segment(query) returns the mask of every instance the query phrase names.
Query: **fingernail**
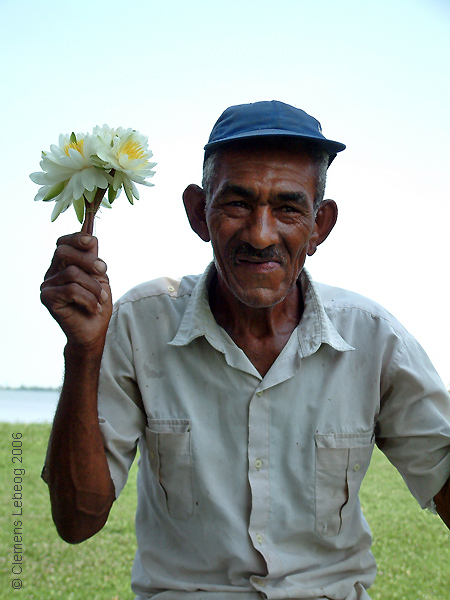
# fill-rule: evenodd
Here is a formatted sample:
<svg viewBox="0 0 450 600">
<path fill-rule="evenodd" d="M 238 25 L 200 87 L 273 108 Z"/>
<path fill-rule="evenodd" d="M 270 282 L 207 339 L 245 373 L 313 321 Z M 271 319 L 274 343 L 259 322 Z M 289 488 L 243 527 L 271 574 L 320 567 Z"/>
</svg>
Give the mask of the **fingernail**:
<svg viewBox="0 0 450 600">
<path fill-rule="evenodd" d="M 102 289 L 101 294 L 101 300 L 103 303 L 107 301 L 108 297 L 108 295 L 106 291 Z"/>
<path fill-rule="evenodd" d="M 80 243 L 84 245 L 88 245 L 91 241 L 92 240 L 92 236 L 87 235 L 83 235 L 80 239 Z"/>
<path fill-rule="evenodd" d="M 97 303 L 97 309 L 99 313 L 102 313 L 102 309 L 103 311 L 101 304 L 99 303 Z"/>
<path fill-rule="evenodd" d="M 103 274 L 105 273 L 107 268 L 105 263 L 101 260 L 96 260 L 94 263 L 94 267 L 97 272 L 101 274 Z"/>
</svg>

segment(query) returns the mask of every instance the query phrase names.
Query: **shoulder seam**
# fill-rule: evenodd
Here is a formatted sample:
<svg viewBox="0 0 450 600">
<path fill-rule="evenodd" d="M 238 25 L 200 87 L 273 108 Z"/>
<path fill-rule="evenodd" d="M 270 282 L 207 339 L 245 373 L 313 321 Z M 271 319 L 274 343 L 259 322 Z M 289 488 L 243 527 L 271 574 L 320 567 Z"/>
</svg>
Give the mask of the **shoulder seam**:
<svg viewBox="0 0 450 600">
<path fill-rule="evenodd" d="M 357 311 L 366 314 L 372 318 L 381 320 L 385 322 L 392 330 L 403 343 L 405 343 L 405 338 L 413 337 L 408 331 L 401 326 L 403 330 L 399 330 L 392 321 L 385 316 L 356 305 L 352 306 L 342 306 L 327 303 L 323 305 L 326 312 L 328 308 L 335 310 L 344 311 Z"/>
<path fill-rule="evenodd" d="M 166 292 L 160 292 L 153 294 L 148 294 L 139 298 L 123 300 L 118 300 L 116 305 L 114 306 L 113 313 L 117 312 L 119 308 L 127 304 L 133 304 L 140 301 L 155 298 L 162 297 L 168 297 L 172 299 L 172 300 L 176 300 L 180 298 L 184 298 L 186 296 L 191 296 L 192 294 L 187 292 L 183 294 L 174 296 L 170 293 Z"/>
</svg>

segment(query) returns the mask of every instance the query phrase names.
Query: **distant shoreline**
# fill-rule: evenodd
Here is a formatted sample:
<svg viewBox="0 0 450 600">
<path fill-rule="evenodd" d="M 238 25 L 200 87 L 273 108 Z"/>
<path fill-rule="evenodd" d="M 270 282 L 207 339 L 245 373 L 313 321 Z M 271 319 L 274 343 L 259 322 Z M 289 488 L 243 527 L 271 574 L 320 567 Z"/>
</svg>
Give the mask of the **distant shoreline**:
<svg viewBox="0 0 450 600">
<path fill-rule="evenodd" d="M 0 390 L 9 391 L 39 391 L 56 392 L 60 391 L 60 388 L 55 387 L 51 387 L 29 386 L 21 386 L 17 387 L 5 386 L 1 386 L 0 384 Z"/>
</svg>

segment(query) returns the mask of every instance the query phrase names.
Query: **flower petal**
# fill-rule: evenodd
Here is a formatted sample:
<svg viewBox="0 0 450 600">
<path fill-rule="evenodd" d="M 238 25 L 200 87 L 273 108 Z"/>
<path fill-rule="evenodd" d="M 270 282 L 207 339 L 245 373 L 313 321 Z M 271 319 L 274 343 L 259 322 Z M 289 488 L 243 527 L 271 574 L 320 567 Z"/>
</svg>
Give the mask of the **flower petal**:
<svg viewBox="0 0 450 600">
<path fill-rule="evenodd" d="M 83 195 L 85 189 L 82 183 L 82 178 L 81 172 L 76 172 L 71 178 L 67 187 L 68 189 L 70 186 L 70 192 L 73 198 L 78 198 Z"/>
<path fill-rule="evenodd" d="M 82 224 L 84 219 L 85 203 L 83 195 L 82 197 L 78 199 L 73 201 L 73 205 L 78 219 L 81 224 Z"/>
<path fill-rule="evenodd" d="M 116 170 L 115 174 L 114 175 L 113 186 L 114 190 L 118 190 L 122 185 L 124 181 L 124 176 L 123 172 Z"/>
<path fill-rule="evenodd" d="M 112 208 L 112 206 L 108 200 L 109 199 L 103 198 L 101 203 L 101 207 L 102 206 L 106 208 Z"/>
<path fill-rule="evenodd" d="M 138 200 L 140 198 L 138 190 L 133 182 L 134 181 L 130 181 L 131 186 L 131 190 L 134 197 Z"/>
<path fill-rule="evenodd" d="M 53 199 L 57 196 L 63 191 L 65 186 L 65 182 L 61 182 L 51 187 L 51 188 L 48 192 L 43 199 L 43 201 L 48 201 Z"/>
<path fill-rule="evenodd" d="M 94 168 L 93 170 L 92 168 L 92 173 L 95 179 L 95 185 L 100 188 L 105 189 L 107 188 L 110 182 L 106 172 L 100 169 L 96 168 Z"/>
<path fill-rule="evenodd" d="M 34 201 L 39 201 L 43 200 L 43 199 L 48 192 L 50 188 L 50 186 L 44 186 L 40 188 L 34 199 Z"/>
<path fill-rule="evenodd" d="M 112 202 L 116 199 L 116 198 L 118 194 L 117 190 L 113 190 L 115 189 L 111 186 L 109 186 L 108 191 L 108 200 L 111 207 Z"/>
<path fill-rule="evenodd" d="M 85 190 L 84 195 L 84 196 L 90 204 L 91 203 L 93 202 L 96 194 L 97 188 L 93 188 L 95 189 L 91 191 Z"/>
<path fill-rule="evenodd" d="M 91 191 L 95 188 L 96 184 L 96 179 L 94 171 L 94 169 L 85 169 L 81 171 L 81 180 L 83 187 L 89 191 Z"/>
<path fill-rule="evenodd" d="M 124 189 L 127 197 L 131 205 L 132 204 L 133 206 L 134 202 L 133 196 L 131 192 L 131 188 L 127 187 L 124 183 Z"/>
<path fill-rule="evenodd" d="M 35 183 L 42 185 L 48 185 L 49 183 L 48 177 L 47 173 L 38 172 L 34 172 L 29 175 L 30 179 Z"/>
<path fill-rule="evenodd" d="M 54 222 L 59 215 L 67 209 L 66 203 L 63 201 L 58 201 L 55 205 L 51 217 L 51 221 Z"/>
</svg>

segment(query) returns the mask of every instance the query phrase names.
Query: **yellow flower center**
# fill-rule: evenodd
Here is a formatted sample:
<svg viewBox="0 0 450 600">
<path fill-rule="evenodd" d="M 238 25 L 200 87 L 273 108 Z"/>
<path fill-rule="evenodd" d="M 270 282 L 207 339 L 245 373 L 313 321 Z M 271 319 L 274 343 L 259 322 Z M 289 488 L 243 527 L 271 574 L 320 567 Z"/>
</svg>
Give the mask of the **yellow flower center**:
<svg viewBox="0 0 450 600">
<path fill-rule="evenodd" d="M 83 156 L 84 156 L 83 151 L 84 143 L 84 139 L 81 139 L 75 142 L 71 142 L 68 144 L 64 146 L 64 151 L 67 156 L 69 156 L 69 149 L 73 149 L 77 151 Z"/>
<path fill-rule="evenodd" d="M 129 140 L 121 147 L 118 153 L 119 156 L 124 155 L 128 155 L 129 159 L 133 160 L 140 159 L 144 158 L 144 151 L 141 145 L 136 141 Z"/>
</svg>

